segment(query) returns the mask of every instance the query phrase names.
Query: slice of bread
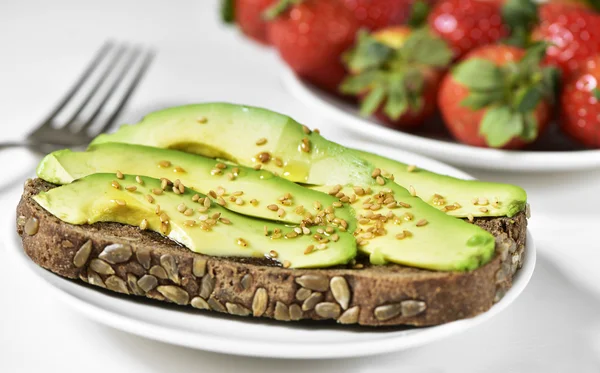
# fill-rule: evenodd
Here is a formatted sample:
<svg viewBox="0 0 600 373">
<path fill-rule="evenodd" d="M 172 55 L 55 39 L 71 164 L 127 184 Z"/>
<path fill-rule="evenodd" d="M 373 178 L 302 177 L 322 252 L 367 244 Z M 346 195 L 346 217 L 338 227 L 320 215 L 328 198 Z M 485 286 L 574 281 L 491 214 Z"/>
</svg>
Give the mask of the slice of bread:
<svg viewBox="0 0 600 373">
<path fill-rule="evenodd" d="M 195 253 L 155 233 L 116 223 L 101 223 L 79 226 L 64 223 L 43 209 L 30 196 L 56 186 L 38 179 L 28 181 L 17 209 L 17 229 L 22 239 L 25 252 L 37 264 L 59 275 L 123 293 L 242 316 L 268 317 L 283 321 L 306 319 L 335 319 L 338 323 L 374 326 L 395 325 L 434 325 L 474 316 L 488 310 L 511 287 L 513 277 L 524 259 L 527 220 L 523 211 L 512 218 L 478 218 L 473 222 L 496 236 L 496 255 L 489 263 L 471 272 L 438 272 L 397 265 L 373 266 L 360 257 L 354 266 L 312 270 L 284 269 L 267 260 L 211 257 Z"/>
</svg>

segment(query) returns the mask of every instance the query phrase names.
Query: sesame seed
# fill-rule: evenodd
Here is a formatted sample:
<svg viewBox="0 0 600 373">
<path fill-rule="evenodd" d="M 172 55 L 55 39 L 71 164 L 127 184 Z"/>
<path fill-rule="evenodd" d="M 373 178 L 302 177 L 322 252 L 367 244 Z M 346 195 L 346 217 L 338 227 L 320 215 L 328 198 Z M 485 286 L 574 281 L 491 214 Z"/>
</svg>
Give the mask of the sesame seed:
<svg viewBox="0 0 600 373">
<path fill-rule="evenodd" d="M 137 183 L 141 185 L 144 185 L 144 181 L 143 180 L 140 176 L 136 176 L 136 178 L 135 178 Z"/>
<path fill-rule="evenodd" d="M 314 250 L 315 246 L 314 245 L 311 245 L 307 246 L 304 252 L 304 255 L 310 254 Z"/>
<path fill-rule="evenodd" d="M 404 233 L 403 233 L 396 234 L 395 238 L 400 240 L 405 238 L 406 237 Z"/>
<path fill-rule="evenodd" d="M 216 164 L 215 163 L 215 168 L 220 169 L 226 169 L 227 165 L 221 162 L 220 162 Z"/>
<path fill-rule="evenodd" d="M 344 196 L 340 198 L 340 202 L 346 203 L 350 202 L 350 197 L 346 196 Z"/>
<path fill-rule="evenodd" d="M 185 220 L 184 223 L 184 225 L 189 226 L 187 227 L 192 227 L 196 225 L 196 222 L 193 220 Z"/>
<path fill-rule="evenodd" d="M 140 229 L 145 230 L 148 228 L 148 223 L 147 219 L 143 219 L 140 224 L 140 226 L 139 224 Z"/>
<path fill-rule="evenodd" d="M 258 200 L 255 199 L 251 199 L 250 202 L 251 205 L 256 207 L 258 204 L 259 203 Z"/>
<path fill-rule="evenodd" d="M 271 204 L 267 206 L 268 209 L 272 211 L 278 211 L 279 207 L 275 204 Z"/>
<path fill-rule="evenodd" d="M 318 201 L 314 201 L 313 205 L 315 210 L 319 211 L 320 210 L 322 209 L 322 206 L 320 202 Z"/>
<path fill-rule="evenodd" d="M 284 164 L 281 158 L 277 157 L 276 159 L 275 157 L 275 165 L 278 167 L 283 167 L 284 165 Z"/>
<path fill-rule="evenodd" d="M 304 226 L 301 229 L 302 233 L 305 235 L 310 235 L 311 233 L 310 229 Z"/>
<path fill-rule="evenodd" d="M 182 213 L 185 212 L 186 208 L 185 204 L 183 203 L 182 203 L 178 205 L 177 210 Z"/>
<path fill-rule="evenodd" d="M 217 168 L 211 170 L 211 175 L 216 176 L 216 175 L 220 175 L 222 174 L 222 170 Z"/>
<path fill-rule="evenodd" d="M 281 208 L 279 208 L 277 212 L 277 214 L 281 219 L 285 214 L 285 210 L 284 210 Z"/>
<path fill-rule="evenodd" d="M 221 217 L 219 220 L 224 224 L 231 224 L 231 221 L 228 219 L 224 217 Z"/>
<path fill-rule="evenodd" d="M 277 258 L 278 256 L 278 252 L 274 250 L 272 250 L 269 252 L 269 256 L 272 258 Z"/>
<path fill-rule="evenodd" d="M 183 212 L 185 216 L 192 216 L 194 212 L 194 210 L 190 208 L 188 208 Z"/>
<path fill-rule="evenodd" d="M 381 205 L 379 204 L 374 204 L 370 206 L 370 210 L 376 211 L 380 209 L 381 207 Z"/>
<path fill-rule="evenodd" d="M 385 185 L 385 181 L 381 176 L 377 176 L 376 179 L 377 184 L 381 185 Z"/>
<path fill-rule="evenodd" d="M 289 268 L 291 266 L 291 262 L 287 260 L 284 260 L 283 263 L 283 268 Z"/>
<path fill-rule="evenodd" d="M 167 179 L 162 178 L 164 179 L 161 179 L 161 188 L 162 190 L 166 190 L 169 184 L 167 180 Z"/>
<path fill-rule="evenodd" d="M 211 206 L 211 202 L 210 199 L 206 198 L 205 198 L 203 203 L 204 207 L 209 208 Z"/>
<path fill-rule="evenodd" d="M 171 162 L 167 160 L 163 160 L 158 162 L 158 166 L 162 168 L 166 168 L 171 166 Z"/>
<path fill-rule="evenodd" d="M 403 219 L 406 221 L 410 221 L 413 220 L 414 216 L 414 215 L 410 213 L 406 213 L 403 215 Z"/>
<path fill-rule="evenodd" d="M 468 217 L 469 222 L 473 222 L 474 220 L 474 216 L 471 214 L 469 214 Z"/>
<path fill-rule="evenodd" d="M 311 132 L 311 131 L 306 125 L 302 125 L 303 132 L 306 134 L 310 134 Z"/>
<path fill-rule="evenodd" d="M 241 198 L 237 198 L 235 201 L 235 204 L 240 206 L 244 204 L 244 202 Z"/>
<path fill-rule="evenodd" d="M 298 235 L 298 233 L 294 231 L 290 231 L 292 232 L 288 232 L 285 236 L 287 238 L 296 238 Z"/>
<path fill-rule="evenodd" d="M 123 179 L 124 177 L 123 173 L 122 172 L 117 170 L 116 175 L 117 178 L 119 179 Z"/>
<path fill-rule="evenodd" d="M 370 221 L 370 219 L 364 218 L 360 219 L 359 220 L 359 224 L 365 225 L 369 223 Z"/>
<path fill-rule="evenodd" d="M 267 139 L 263 137 L 264 138 L 261 138 L 256 141 L 256 145 L 259 146 L 263 145 L 267 143 Z"/>
<path fill-rule="evenodd" d="M 116 189 L 120 189 L 121 187 L 118 181 L 114 180 L 111 182 L 111 186 Z"/>
<path fill-rule="evenodd" d="M 153 190 L 152 188 L 152 193 L 156 195 L 160 195 L 163 194 L 163 190 L 158 188 L 154 188 Z"/>
<path fill-rule="evenodd" d="M 409 165 L 407 168 L 407 172 L 411 172 L 415 171 L 416 167 L 415 165 Z"/>
<path fill-rule="evenodd" d="M 170 220 L 168 215 L 164 212 L 163 211 L 160 215 L 160 218 L 161 222 L 166 222 Z"/>
<path fill-rule="evenodd" d="M 137 187 L 133 185 L 129 186 L 128 185 L 125 189 L 130 192 L 133 192 L 137 190 Z"/>
<path fill-rule="evenodd" d="M 337 208 L 339 208 L 343 206 L 342 202 L 341 202 L 335 201 L 337 202 L 333 202 L 332 205 Z"/>
<path fill-rule="evenodd" d="M 248 246 L 248 242 L 242 238 L 238 238 L 237 241 L 237 243 L 239 246 L 246 247 Z"/>
<path fill-rule="evenodd" d="M 206 117 L 202 116 L 201 116 L 196 119 L 196 120 L 198 123 L 203 124 L 207 123 L 208 119 Z"/>
<path fill-rule="evenodd" d="M 374 179 L 381 175 L 381 169 L 377 168 L 375 168 L 372 173 L 372 175 L 371 175 L 373 179 Z"/>
<path fill-rule="evenodd" d="M 262 163 L 268 163 L 271 157 L 270 153 L 266 152 L 262 152 L 257 155 L 258 160 Z"/>
<path fill-rule="evenodd" d="M 353 189 L 356 194 L 356 195 L 361 196 L 365 194 L 365 192 L 363 188 L 358 186 L 354 186 Z"/>
<path fill-rule="evenodd" d="M 407 208 L 411 208 L 411 205 L 407 203 L 403 202 L 398 202 L 398 204 L 402 207 Z"/>
<path fill-rule="evenodd" d="M 489 202 L 487 198 L 479 198 L 478 201 L 478 205 L 480 205 L 485 206 L 489 204 Z"/>
<path fill-rule="evenodd" d="M 428 223 L 429 222 L 425 219 L 420 219 L 422 220 L 419 220 L 416 224 L 417 227 L 421 227 L 427 225 Z"/>
<path fill-rule="evenodd" d="M 186 172 L 182 167 L 176 166 L 178 167 L 175 167 L 173 171 L 176 173 L 184 173 Z"/>
<path fill-rule="evenodd" d="M 173 185 L 172 190 L 173 192 L 178 195 L 181 194 L 181 193 L 178 187 L 174 186 Z"/>
<path fill-rule="evenodd" d="M 302 151 L 302 152 L 309 153 L 311 149 L 311 144 L 309 139 L 305 137 L 302 140 L 300 147 Z"/>
<path fill-rule="evenodd" d="M 411 185 L 409 187 L 410 193 L 413 197 L 417 195 L 416 192 L 415 188 Z"/>
<path fill-rule="evenodd" d="M 217 198 L 217 203 L 222 206 L 225 206 L 226 205 L 226 201 L 221 197 Z"/>
<path fill-rule="evenodd" d="M 387 204 L 386 203 L 386 207 L 389 209 L 393 209 L 397 207 L 397 203 L 395 202 L 391 202 Z"/>
<path fill-rule="evenodd" d="M 167 234 L 169 227 L 169 226 L 166 222 L 162 222 L 164 223 L 161 223 L 161 233 L 166 234 Z"/>
<path fill-rule="evenodd" d="M 298 227 L 295 227 L 294 230 L 297 234 L 302 234 L 302 228 Z"/>
<path fill-rule="evenodd" d="M 160 215 L 161 211 L 160 205 L 156 205 L 155 212 L 156 215 Z"/>
<path fill-rule="evenodd" d="M 146 198 L 148 202 L 152 204 L 153 202 L 154 204 L 154 199 L 151 195 L 147 194 L 149 195 L 146 195 Z"/>
<path fill-rule="evenodd" d="M 325 243 L 321 243 L 317 245 L 316 244 L 316 248 L 320 250 L 324 250 L 327 249 L 327 245 Z"/>
<path fill-rule="evenodd" d="M 240 196 L 244 194 L 244 192 L 242 191 L 236 191 L 231 194 L 234 196 Z"/>
<path fill-rule="evenodd" d="M 316 128 L 312 130 L 314 131 L 312 132 L 319 134 L 320 134 L 320 130 L 317 128 Z"/>
<path fill-rule="evenodd" d="M 260 164 L 258 164 L 253 167 L 255 170 L 260 170 L 262 167 L 262 165 Z"/>
<path fill-rule="evenodd" d="M 488 211 L 489 210 L 485 207 L 481 207 L 480 209 L 479 207 L 479 211 L 484 212 L 482 213 L 487 213 Z"/>
<path fill-rule="evenodd" d="M 339 236 L 338 234 L 334 234 L 331 236 L 331 240 L 334 242 L 337 242 L 339 240 Z"/>
<path fill-rule="evenodd" d="M 213 198 L 217 198 L 217 195 L 215 191 L 211 190 L 210 190 L 208 194 Z"/>
<path fill-rule="evenodd" d="M 475 205 L 477 205 L 479 200 L 477 197 L 476 197 L 472 199 L 472 203 Z"/>
<path fill-rule="evenodd" d="M 331 195 L 336 195 L 341 190 L 342 186 L 338 184 L 339 185 L 336 185 L 327 193 Z"/>
</svg>

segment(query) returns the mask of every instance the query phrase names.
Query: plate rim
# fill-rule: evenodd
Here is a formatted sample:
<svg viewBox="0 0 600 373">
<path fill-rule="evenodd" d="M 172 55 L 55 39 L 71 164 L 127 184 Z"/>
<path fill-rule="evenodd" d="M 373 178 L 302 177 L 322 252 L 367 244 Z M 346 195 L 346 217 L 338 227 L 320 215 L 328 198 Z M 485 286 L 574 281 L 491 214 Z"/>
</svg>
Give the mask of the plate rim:
<svg viewBox="0 0 600 373">
<path fill-rule="evenodd" d="M 481 148 L 458 143 L 453 143 L 425 137 L 384 127 L 366 118 L 362 118 L 330 104 L 313 92 L 313 88 L 296 76 L 294 72 L 287 67 L 283 67 L 280 77 L 284 85 L 290 93 L 307 107 L 317 111 L 333 121 L 338 128 L 343 128 L 364 136 L 374 144 L 379 141 L 391 146 L 404 146 L 406 150 L 437 159 L 443 159 L 453 164 L 478 168 L 524 172 L 534 171 L 538 172 L 569 171 L 591 169 L 600 167 L 600 149 L 579 150 L 575 152 L 563 151 L 542 151 L 508 150 Z M 461 157 L 456 159 L 457 154 Z"/>
<path fill-rule="evenodd" d="M 416 329 L 418 333 L 361 341 L 343 343 L 335 342 L 335 349 L 331 349 L 333 342 L 307 344 L 275 342 L 270 343 L 254 341 L 249 345 L 247 339 L 233 340 L 228 337 L 201 334 L 193 331 L 183 331 L 176 327 L 134 318 L 126 314 L 118 313 L 118 307 L 101 308 L 98 304 L 114 302 L 116 298 L 93 289 L 84 289 L 99 302 L 90 302 L 69 291 L 69 286 L 83 287 L 83 285 L 63 278 L 38 266 L 27 257 L 15 229 L 15 221 L 16 211 L 3 217 L 3 242 L 9 257 L 11 257 L 46 286 L 62 301 L 88 318 L 107 326 L 150 339 L 191 348 L 214 352 L 245 356 L 291 359 L 320 359 L 354 357 L 376 355 L 421 346 L 465 331 L 489 320 L 511 305 L 520 295 L 529 283 L 535 267 L 536 257 L 535 243 L 529 230 L 527 231 L 526 256 L 523 267 L 517 272 L 513 285 L 503 298 L 489 310 L 472 318 L 460 320 L 440 325 Z M 402 150 L 384 146 L 389 153 L 410 155 L 417 162 L 421 160 L 437 167 L 442 166 L 455 177 L 473 178 L 468 174 L 442 162 Z M 357 141 L 346 141 L 345 143 L 358 148 L 373 147 L 372 143 Z M 4 200 L 10 203 L 16 202 L 20 196 L 15 189 L 15 199 L 10 197 Z M 144 306 L 155 307 L 155 305 L 139 303 Z M 134 301 L 130 297 L 125 301 Z M 242 319 L 234 321 L 247 322 Z M 359 328 L 366 331 L 370 328 Z"/>
</svg>

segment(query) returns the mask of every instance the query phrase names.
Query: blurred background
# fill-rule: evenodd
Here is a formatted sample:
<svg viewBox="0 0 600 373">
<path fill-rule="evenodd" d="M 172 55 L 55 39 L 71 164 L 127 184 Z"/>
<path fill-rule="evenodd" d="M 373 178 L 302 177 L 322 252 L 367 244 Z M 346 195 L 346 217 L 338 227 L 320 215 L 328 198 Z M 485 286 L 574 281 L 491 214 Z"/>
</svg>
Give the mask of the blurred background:
<svg viewBox="0 0 600 373">
<path fill-rule="evenodd" d="M 319 371 L 328 372 L 520 372 L 600 372 L 600 280 L 597 269 L 600 246 L 597 239 L 600 175 L 598 170 L 528 174 L 498 172 L 482 169 L 464 169 L 478 178 L 518 184 L 528 190 L 533 208 L 532 229 L 539 251 L 536 271 L 529 286 L 515 304 L 488 323 L 455 337 L 413 350 L 371 358 L 328 361 L 284 361 L 235 357 L 180 348 L 140 338 L 93 323 L 52 298 L 41 282 L 24 278 L 4 260 L 4 252 L 0 249 L 0 282 L 4 284 L 0 305 L 0 371 L 71 371 L 84 367 L 89 372 L 161 372 L 169 370 L 276 372 L 284 370 L 291 372 Z M 220 2 L 215 0 L 177 1 L 90 0 L 20 1 L 2 0 L 0 6 L 0 140 L 17 140 L 23 138 L 55 104 L 103 42 L 109 39 L 152 48 L 157 52 L 156 59 L 120 119 L 119 123 L 133 123 L 146 113 L 165 107 L 203 101 L 225 101 L 260 106 L 281 112 L 320 130 L 324 136 L 336 141 L 356 136 L 342 129 L 331 120 L 300 103 L 283 87 L 280 76 L 287 69 L 275 50 L 249 40 L 234 27 L 223 24 L 220 17 Z M 31 176 L 39 158 L 25 149 L 2 151 L 0 158 L 8 176 L 0 180 L 1 204 L 10 210 L 25 178 Z"/>
</svg>

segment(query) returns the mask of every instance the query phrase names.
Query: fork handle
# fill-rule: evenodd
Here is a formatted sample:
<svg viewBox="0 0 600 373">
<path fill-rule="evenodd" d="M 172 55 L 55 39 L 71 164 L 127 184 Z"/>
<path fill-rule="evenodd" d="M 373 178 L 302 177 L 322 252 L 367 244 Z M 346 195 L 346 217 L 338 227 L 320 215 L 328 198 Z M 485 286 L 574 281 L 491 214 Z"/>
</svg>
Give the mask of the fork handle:
<svg viewBox="0 0 600 373">
<path fill-rule="evenodd" d="M 20 142 L 16 141 L 18 142 L 6 142 L 0 143 L 0 150 L 1 150 L 18 147 L 25 147 L 29 148 L 35 145 L 34 144 L 27 142 L 20 141 L 22 142 Z"/>
</svg>

